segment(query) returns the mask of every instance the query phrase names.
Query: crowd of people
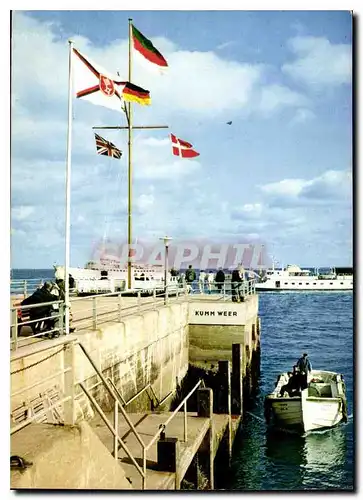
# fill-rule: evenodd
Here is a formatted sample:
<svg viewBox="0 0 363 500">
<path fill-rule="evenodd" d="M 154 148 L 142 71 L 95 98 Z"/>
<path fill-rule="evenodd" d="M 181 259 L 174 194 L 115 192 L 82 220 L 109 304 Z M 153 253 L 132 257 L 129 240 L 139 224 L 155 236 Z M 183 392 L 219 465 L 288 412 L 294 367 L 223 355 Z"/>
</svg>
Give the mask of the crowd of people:
<svg viewBox="0 0 363 500">
<path fill-rule="evenodd" d="M 185 282 L 189 293 L 211 293 L 214 291 L 218 293 L 222 293 L 227 283 L 230 283 L 230 287 L 232 295 L 232 301 L 237 302 L 242 302 L 244 294 L 243 285 L 248 284 L 251 277 L 241 266 L 232 271 L 231 278 L 227 277 L 223 269 L 219 268 L 216 273 L 210 271 L 200 270 L 198 277 L 196 271 L 190 264 L 184 274 L 179 274 L 180 282 Z"/>
</svg>

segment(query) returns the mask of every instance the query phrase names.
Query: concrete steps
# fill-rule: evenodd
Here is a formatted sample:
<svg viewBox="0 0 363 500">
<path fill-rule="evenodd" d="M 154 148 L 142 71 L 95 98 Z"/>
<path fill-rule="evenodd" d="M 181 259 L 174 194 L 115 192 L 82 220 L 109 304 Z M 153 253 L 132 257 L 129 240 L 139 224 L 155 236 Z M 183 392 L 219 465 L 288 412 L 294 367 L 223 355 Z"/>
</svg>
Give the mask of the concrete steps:
<svg viewBox="0 0 363 500">
<path fill-rule="evenodd" d="M 184 442 L 184 412 L 179 412 L 168 425 L 166 431 L 166 437 L 178 438 L 180 446 L 178 477 L 183 478 L 210 427 L 210 419 L 198 417 L 197 413 L 187 412 L 187 443 Z M 170 490 L 175 489 L 175 473 L 158 470 L 157 457 L 157 440 L 147 452 L 147 469 L 146 490 Z M 128 415 L 145 444 L 149 443 L 157 432 L 160 424 L 164 423 L 172 413 L 168 412 L 157 413 L 129 413 Z M 138 463 L 142 468 L 142 451 L 141 446 L 120 414 L 118 428 L 120 436 Z M 119 453 L 119 462 L 131 484 L 133 489 L 142 489 L 142 483 L 140 475 L 121 447 Z M 98 415 L 89 423 L 109 451 L 113 453 L 113 436 Z M 228 415 L 213 415 L 214 456 L 228 424 Z M 110 412 L 106 414 L 111 423 L 113 420 L 113 414 Z"/>
</svg>

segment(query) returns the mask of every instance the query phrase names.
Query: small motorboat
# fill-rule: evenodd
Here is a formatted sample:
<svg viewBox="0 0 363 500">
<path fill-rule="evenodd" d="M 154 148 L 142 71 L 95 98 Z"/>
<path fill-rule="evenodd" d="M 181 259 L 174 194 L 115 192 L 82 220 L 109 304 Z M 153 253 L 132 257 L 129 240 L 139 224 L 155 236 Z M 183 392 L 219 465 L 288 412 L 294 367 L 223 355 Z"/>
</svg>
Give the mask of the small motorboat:
<svg viewBox="0 0 363 500">
<path fill-rule="evenodd" d="M 341 422 L 347 422 L 347 413 L 346 390 L 343 375 L 333 372 L 318 370 L 313 370 L 309 373 L 308 382 L 308 387 L 301 391 L 289 392 L 284 390 L 281 396 L 281 391 L 288 383 L 289 377 L 288 373 L 279 374 L 274 391 L 265 397 L 265 418 L 267 423 L 284 430 L 302 433 L 315 430 L 334 427 Z"/>
</svg>

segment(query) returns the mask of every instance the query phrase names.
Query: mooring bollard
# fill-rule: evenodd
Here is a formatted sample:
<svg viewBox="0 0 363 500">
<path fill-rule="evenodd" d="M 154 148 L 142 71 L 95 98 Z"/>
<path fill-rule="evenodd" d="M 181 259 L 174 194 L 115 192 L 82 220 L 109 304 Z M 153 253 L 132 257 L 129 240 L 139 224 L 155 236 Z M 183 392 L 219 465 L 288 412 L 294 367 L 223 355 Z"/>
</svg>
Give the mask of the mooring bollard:
<svg viewBox="0 0 363 500">
<path fill-rule="evenodd" d="M 211 418 L 213 414 L 213 392 L 211 388 L 199 388 L 197 391 L 197 411 L 199 417 Z"/>
<path fill-rule="evenodd" d="M 181 479 L 178 475 L 178 464 L 179 460 L 180 448 L 178 438 L 170 437 L 165 437 L 165 429 L 161 434 L 159 439 L 157 443 L 157 462 L 159 471 L 175 472 L 175 489 L 180 489 L 180 485 Z"/>
</svg>

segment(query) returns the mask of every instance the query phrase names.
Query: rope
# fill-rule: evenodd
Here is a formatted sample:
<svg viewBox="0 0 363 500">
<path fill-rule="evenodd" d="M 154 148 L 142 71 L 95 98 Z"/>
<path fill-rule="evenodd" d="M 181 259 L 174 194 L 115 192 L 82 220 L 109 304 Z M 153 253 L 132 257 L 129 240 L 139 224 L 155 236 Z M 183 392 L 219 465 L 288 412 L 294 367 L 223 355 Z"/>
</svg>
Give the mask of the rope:
<svg viewBox="0 0 363 500">
<path fill-rule="evenodd" d="M 26 370 L 35 366 L 55 356 L 64 350 L 64 348 L 62 348 L 60 349 L 54 353 L 32 364 L 14 371 L 15 372 L 11 372 L 10 375 L 13 375 Z"/>
</svg>

